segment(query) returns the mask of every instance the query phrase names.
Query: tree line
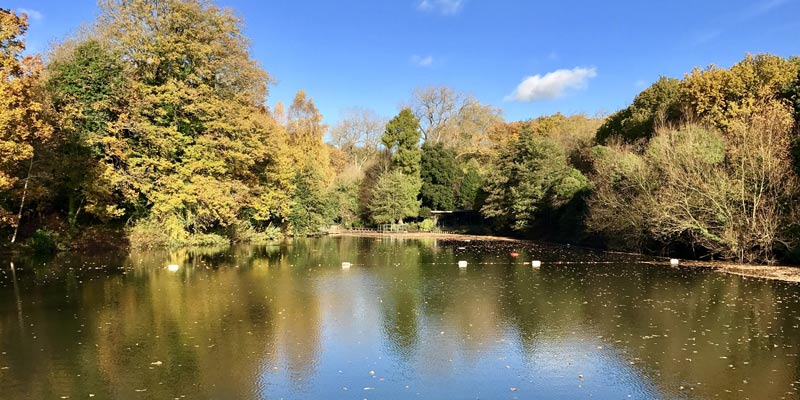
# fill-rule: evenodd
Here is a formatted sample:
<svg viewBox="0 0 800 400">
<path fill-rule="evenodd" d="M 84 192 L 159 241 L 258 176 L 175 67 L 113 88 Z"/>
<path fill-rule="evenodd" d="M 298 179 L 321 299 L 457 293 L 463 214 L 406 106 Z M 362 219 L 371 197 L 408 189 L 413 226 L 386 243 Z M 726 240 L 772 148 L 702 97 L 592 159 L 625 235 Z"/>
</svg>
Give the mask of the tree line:
<svg viewBox="0 0 800 400">
<path fill-rule="evenodd" d="M 132 244 L 158 246 L 260 241 L 282 236 L 315 234 L 334 224 L 353 226 L 413 222 L 421 229 L 432 229 L 430 210 L 470 210 L 484 217 L 492 231 L 528 237 L 660 253 L 677 252 L 749 262 L 795 260 L 798 249 L 800 146 L 800 59 L 763 54 L 748 57 L 731 67 L 696 68 L 681 79 L 663 77 L 636 96 L 631 105 L 606 117 L 550 115 L 525 121 L 505 122 L 502 111 L 448 86 L 416 88 L 397 115 L 387 119 L 366 108 L 348 109 L 334 126 L 326 126 L 311 96 L 300 90 L 290 105 L 264 106 L 272 78 L 250 56 L 240 17 L 205 0 L 108 0 L 100 3 L 100 13 L 95 23 L 53 46 L 47 55 L 23 56 L 27 17 L 6 9 L 0 11 L 0 229 L 9 242 L 63 246 L 107 239 L 109 232 L 122 233 Z"/>
</svg>

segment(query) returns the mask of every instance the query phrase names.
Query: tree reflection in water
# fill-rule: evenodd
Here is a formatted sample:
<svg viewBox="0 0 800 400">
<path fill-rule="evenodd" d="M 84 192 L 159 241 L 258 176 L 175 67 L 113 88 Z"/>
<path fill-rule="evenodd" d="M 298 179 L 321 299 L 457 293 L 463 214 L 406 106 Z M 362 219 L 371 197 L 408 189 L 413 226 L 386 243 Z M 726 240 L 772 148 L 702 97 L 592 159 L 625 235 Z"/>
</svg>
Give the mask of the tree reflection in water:
<svg viewBox="0 0 800 400">
<path fill-rule="evenodd" d="M 646 265 L 633 256 L 607 255 L 572 249 L 498 242 L 460 242 L 425 239 L 327 237 L 289 241 L 279 245 L 169 251 L 135 251 L 125 255 L 63 255 L 53 260 L 15 259 L 15 269 L 3 266 L 0 280 L 0 385 L 6 398 L 121 398 L 409 398 L 479 397 L 484 398 L 573 398 L 578 397 L 797 398 L 800 291 L 796 286 L 717 274 L 713 272 Z M 615 264 L 547 264 L 556 261 L 611 261 Z M 523 263 L 534 257 L 545 262 L 540 270 Z M 467 270 L 457 268 L 457 260 L 470 261 Z M 169 263 L 181 266 L 175 273 L 165 268 Z M 354 264 L 349 270 L 340 268 L 343 260 Z M 508 257 L 510 250 L 521 252 L 520 258 Z"/>
</svg>

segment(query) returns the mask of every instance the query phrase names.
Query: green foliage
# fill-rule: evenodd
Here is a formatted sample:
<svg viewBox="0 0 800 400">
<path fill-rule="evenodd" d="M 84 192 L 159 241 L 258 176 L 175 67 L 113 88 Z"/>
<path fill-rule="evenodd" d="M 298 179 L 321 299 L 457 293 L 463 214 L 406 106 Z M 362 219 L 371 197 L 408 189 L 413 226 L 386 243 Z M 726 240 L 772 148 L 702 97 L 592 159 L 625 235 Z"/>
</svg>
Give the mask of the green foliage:
<svg viewBox="0 0 800 400">
<path fill-rule="evenodd" d="M 409 108 L 405 108 L 386 125 L 386 129 L 381 139 L 383 144 L 392 152 L 392 159 L 393 165 L 405 174 L 413 176 L 419 176 L 420 172 L 420 167 L 421 153 L 418 145 L 421 135 L 418 119 Z"/>
<path fill-rule="evenodd" d="M 281 231 L 279 227 L 270 225 L 260 229 L 255 227 L 247 221 L 242 221 L 231 226 L 227 236 L 229 237 L 232 242 L 239 243 L 266 243 L 274 241 L 281 237 Z"/>
<path fill-rule="evenodd" d="M 346 182 L 338 182 L 334 187 L 332 193 L 334 206 L 335 210 L 336 222 L 345 227 L 351 227 L 358 224 L 359 220 L 359 206 L 358 202 L 359 192 L 359 186 L 358 182 L 344 183 Z"/>
<path fill-rule="evenodd" d="M 464 210 L 473 210 L 477 211 L 481 205 L 479 199 L 479 194 L 483 185 L 483 179 L 476 166 L 470 164 L 467 167 L 465 172 L 461 175 L 461 179 L 458 185 L 457 200 L 457 208 Z"/>
<path fill-rule="evenodd" d="M 439 143 L 435 144 L 425 143 L 422 147 L 422 153 L 420 166 L 422 182 L 423 182 L 420 194 L 423 205 L 438 210 L 452 210 L 455 206 L 455 196 L 454 189 L 458 170 L 456 165 L 455 152 L 450 149 L 446 149 L 443 144 Z"/>
<path fill-rule="evenodd" d="M 381 175 L 377 182 L 372 199 L 369 205 L 369 209 L 372 220 L 376 223 L 402 223 L 403 218 L 411 217 L 415 217 L 419 214 L 420 204 L 417 198 L 421 185 L 421 180 L 417 177 L 408 175 L 397 169 Z"/>
<path fill-rule="evenodd" d="M 430 218 L 426 218 L 418 224 L 418 229 L 421 231 L 425 232 L 429 232 L 435 229 L 436 225 L 434 221 Z"/>
<path fill-rule="evenodd" d="M 64 249 L 59 233 L 45 229 L 37 229 L 33 235 L 28 241 L 28 246 L 38 254 L 51 254 Z"/>
<path fill-rule="evenodd" d="M 799 185 L 792 168 L 789 149 L 792 121 L 788 108 L 775 101 L 758 106 L 759 112 L 739 122 L 731 121 L 724 136 L 719 130 L 690 125 L 679 129 L 661 130 L 652 138 L 641 155 L 630 148 L 614 146 L 596 150 L 595 190 L 590 201 L 591 213 L 589 224 L 591 228 L 606 234 L 616 246 L 639 247 L 649 240 L 666 244 L 677 242 L 702 249 L 714 255 L 743 262 L 771 261 L 776 249 L 794 241 L 789 234 L 790 221 L 798 210 L 795 198 Z"/>
<path fill-rule="evenodd" d="M 292 196 L 293 202 L 289 217 L 290 226 L 294 235 L 303 235 L 316 234 L 326 227 L 332 224 L 335 216 L 335 201 L 325 189 L 323 178 L 312 170 L 297 174 L 294 181 L 295 189 Z"/>
<path fill-rule="evenodd" d="M 433 214 L 431 209 L 427 207 L 423 206 L 421 206 L 419 212 L 419 217 L 424 219 L 431 218 Z"/>
<path fill-rule="evenodd" d="M 47 85 L 58 120 L 59 134 L 48 149 L 44 168 L 52 171 L 50 187 L 57 204 L 66 204 L 66 213 L 72 227 L 76 225 L 78 215 L 83 211 L 105 222 L 125 214 L 126 196 L 135 195 L 130 186 L 125 184 L 121 172 L 113 168 L 113 162 L 123 156 L 116 147 L 108 146 L 110 138 L 106 137 L 109 126 L 118 120 L 120 111 L 124 105 L 125 85 L 122 65 L 116 56 L 95 39 L 77 45 L 67 59 L 56 59 L 48 65 L 49 77 Z"/>
<path fill-rule="evenodd" d="M 782 98 L 789 102 L 793 110 L 794 121 L 795 121 L 793 138 L 792 143 L 792 152 L 793 162 L 796 173 L 800 176 L 800 58 L 795 58 L 794 63 L 798 65 L 798 73 L 795 79 L 784 88 L 781 93 Z"/>
<path fill-rule="evenodd" d="M 569 202 L 575 195 L 588 187 L 588 181 L 581 173 L 570 166 L 566 154 L 556 141 L 549 137 L 535 134 L 526 127 L 521 133 L 518 141 L 510 143 L 502 149 L 496 164 L 489 172 L 485 189 L 489 195 L 481 210 L 484 216 L 494 219 L 502 225 L 518 231 L 525 231 L 531 228 L 537 215 L 548 209 L 555 209 Z"/>
<path fill-rule="evenodd" d="M 680 81 L 673 78 L 661 77 L 655 83 L 637 95 L 630 106 L 609 116 L 603 124 L 597 131 L 597 141 L 602 144 L 606 143 L 612 138 L 618 138 L 630 143 L 640 139 L 648 139 L 654 132 L 656 126 L 679 120 L 681 116 L 680 101 Z"/>
</svg>

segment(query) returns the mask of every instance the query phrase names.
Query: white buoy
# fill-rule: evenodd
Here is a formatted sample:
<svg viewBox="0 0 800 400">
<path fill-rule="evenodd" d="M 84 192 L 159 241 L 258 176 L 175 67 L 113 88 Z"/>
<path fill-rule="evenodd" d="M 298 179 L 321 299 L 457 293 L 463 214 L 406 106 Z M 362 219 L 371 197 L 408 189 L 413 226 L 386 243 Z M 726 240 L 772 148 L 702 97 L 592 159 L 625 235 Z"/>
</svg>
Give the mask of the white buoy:
<svg viewBox="0 0 800 400">
<path fill-rule="evenodd" d="M 180 268 L 180 266 L 176 264 L 171 264 L 167 266 L 168 271 L 173 272 L 175 272 L 179 270 Z"/>
<path fill-rule="evenodd" d="M 342 268 L 345 269 L 349 269 L 351 267 L 351 263 L 349 262 L 342 262 Z"/>
<path fill-rule="evenodd" d="M 468 263 L 466 262 L 468 261 L 458 261 L 458 264 L 459 268 L 466 268 Z"/>
<path fill-rule="evenodd" d="M 533 268 L 537 268 L 541 267 L 541 261 L 537 260 L 535 260 L 531 262 Z"/>
<path fill-rule="evenodd" d="M 676 266 L 680 264 L 680 263 L 679 259 L 672 259 L 671 258 L 670 263 L 672 266 Z"/>
</svg>

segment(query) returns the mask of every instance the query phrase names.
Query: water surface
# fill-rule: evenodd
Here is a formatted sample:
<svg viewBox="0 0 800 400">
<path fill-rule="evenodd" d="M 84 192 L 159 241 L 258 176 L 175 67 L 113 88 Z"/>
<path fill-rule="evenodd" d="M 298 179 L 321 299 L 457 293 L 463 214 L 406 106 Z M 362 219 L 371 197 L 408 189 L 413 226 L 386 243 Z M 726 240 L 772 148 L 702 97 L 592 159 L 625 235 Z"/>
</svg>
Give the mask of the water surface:
<svg viewBox="0 0 800 400">
<path fill-rule="evenodd" d="M 174 251 L 147 251 L 115 256 L 61 256 L 53 260 L 18 259 L 0 264 L 0 399 L 98 398 L 103 399 L 410 399 L 478 399 L 670 398 L 797 399 L 800 374 L 800 286 L 725 275 L 710 271 L 643 264 L 644 257 L 604 254 L 558 247 L 516 243 L 383 238 L 327 237 L 287 242 L 281 245 Z M 544 261 L 540 270 L 529 266 L 532 259 Z M 456 265 L 461 259 L 469 262 L 465 271 Z M 180 264 L 178 271 L 168 271 L 167 264 Z M 350 269 L 341 269 L 342 261 L 354 263 Z"/>
</svg>

